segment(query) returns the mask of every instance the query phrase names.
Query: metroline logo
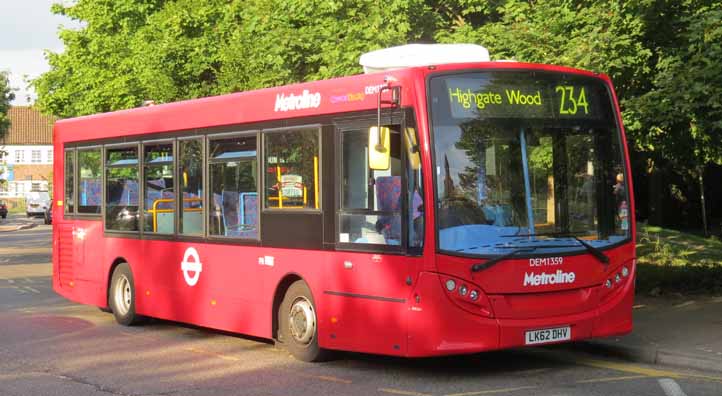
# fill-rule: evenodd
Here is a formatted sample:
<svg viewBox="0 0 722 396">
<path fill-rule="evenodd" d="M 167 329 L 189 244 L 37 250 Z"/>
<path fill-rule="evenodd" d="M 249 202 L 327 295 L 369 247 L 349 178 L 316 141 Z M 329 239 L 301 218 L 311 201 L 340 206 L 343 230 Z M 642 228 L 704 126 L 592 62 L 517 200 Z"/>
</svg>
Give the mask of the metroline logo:
<svg viewBox="0 0 722 396">
<path fill-rule="evenodd" d="M 529 273 L 525 273 L 523 286 L 537 286 L 541 285 L 573 283 L 575 280 L 576 276 L 574 272 L 570 272 L 566 273 L 561 270 L 558 270 L 554 273 L 549 274 L 543 272 L 540 274 L 536 274 L 533 272 Z"/>
<path fill-rule="evenodd" d="M 274 112 L 282 111 L 283 112 L 291 110 L 299 110 L 319 107 L 321 103 L 321 94 L 317 92 L 311 93 L 307 90 L 303 90 L 302 94 L 296 95 L 292 94 L 286 95 L 282 93 L 277 94 L 276 98 Z"/>
</svg>

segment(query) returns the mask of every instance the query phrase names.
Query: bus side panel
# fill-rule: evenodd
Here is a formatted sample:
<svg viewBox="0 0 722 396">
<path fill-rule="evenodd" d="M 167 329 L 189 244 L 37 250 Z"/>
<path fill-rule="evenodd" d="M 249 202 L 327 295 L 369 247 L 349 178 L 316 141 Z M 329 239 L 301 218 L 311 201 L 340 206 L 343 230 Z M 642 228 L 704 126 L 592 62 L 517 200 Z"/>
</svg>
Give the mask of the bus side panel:
<svg viewBox="0 0 722 396">
<path fill-rule="evenodd" d="M 259 336 L 268 336 L 270 325 L 261 323 L 262 318 L 258 317 L 260 292 L 263 284 L 262 276 L 253 266 L 257 261 L 256 249 L 236 246 L 154 240 L 139 241 L 143 252 L 142 262 L 134 272 L 136 280 L 137 306 L 138 312 L 148 316 Z"/>
<path fill-rule="evenodd" d="M 104 274 L 107 269 L 102 256 L 104 242 L 102 232 L 102 222 L 96 221 L 64 220 L 59 213 L 54 221 L 54 239 L 55 243 L 53 261 L 53 286 L 55 291 L 67 298 L 76 302 L 104 307 L 106 303 L 105 285 L 101 283 Z"/>
<path fill-rule="evenodd" d="M 330 259 L 325 270 L 327 277 L 321 301 L 318 305 L 323 308 L 324 316 L 319 315 L 319 342 L 322 347 L 388 355 L 405 355 L 407 348 L 407 329 L 408 305 L 416 270 L 421 259 L 396 255 L 384 255 L 368 253 L 335 252 L 330 254 Z"/>
</svg>

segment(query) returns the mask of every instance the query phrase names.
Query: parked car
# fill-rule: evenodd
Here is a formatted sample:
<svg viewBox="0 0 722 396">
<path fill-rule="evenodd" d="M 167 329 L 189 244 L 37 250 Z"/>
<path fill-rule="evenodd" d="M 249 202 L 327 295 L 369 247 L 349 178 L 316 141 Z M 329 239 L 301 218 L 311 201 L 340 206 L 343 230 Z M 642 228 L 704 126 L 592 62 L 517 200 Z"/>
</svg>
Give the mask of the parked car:
<svg viewBox="0 0 722 396">
<path fill-rule="evenodd" d="M 36 216 L 44 216 L 47 209 L 50 205 L 50 199 L 49 195 L 47 191 L 42 191 L 38 192 L 30 192 L 26 194 L 26 211 L 27 217 Z"/>
<path fill-rule="evenodd" d="M 52 224 L 52 205 L 49 205 L 44 215 L 44 224 L 48 224 L 46 225 Z"/>
<path fill-rule="evenodd" d="M 0 201 L 0 216 L 3 220 L 4 219 L 7 217 L 8 211 L 6 203 L 4 201 Z"/>
</svg>

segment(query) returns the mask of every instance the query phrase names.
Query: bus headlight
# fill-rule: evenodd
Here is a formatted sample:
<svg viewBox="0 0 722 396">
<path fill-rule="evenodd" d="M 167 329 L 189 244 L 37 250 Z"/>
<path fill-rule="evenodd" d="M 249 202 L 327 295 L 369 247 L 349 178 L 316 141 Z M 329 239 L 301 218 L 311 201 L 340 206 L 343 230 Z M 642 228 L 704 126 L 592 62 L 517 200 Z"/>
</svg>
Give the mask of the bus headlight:
<svg viewBox="0 0 722 396">
<path fill-rule="evenodd" d="M 623 267 L 621 272 L 624 277 L 627 277 L 629 274 L 629 269 L 625 266 Z"/>
<path fill-rule="evenodd" d="M 456 286 L 456 284 L 454 280 L 450 279 L 448 280 L 447 280 L 445 285 L 447 290 L 450 291 L 450 292 L 455 290 Z"/>
<path fill-rule="evenodd" d="M 459 287 L 459 293 L 461 296 L 465 296 L 468 292 L 468 289 L 466 285 L 463 285 Z"/>
</svg>

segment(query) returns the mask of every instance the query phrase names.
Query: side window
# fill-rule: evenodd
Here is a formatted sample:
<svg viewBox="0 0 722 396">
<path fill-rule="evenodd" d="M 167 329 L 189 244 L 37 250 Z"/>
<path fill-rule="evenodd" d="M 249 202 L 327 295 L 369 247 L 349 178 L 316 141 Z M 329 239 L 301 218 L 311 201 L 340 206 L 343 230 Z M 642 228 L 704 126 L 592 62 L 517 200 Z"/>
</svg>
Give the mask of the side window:
<svg viewBox="0 0 722 396">
<path fill-rule="evenodd" d="M 408 228 L 408 246 L 410 249 L 422 247 L 424 238 L 425 215 L 422 170 L 421 171 L 420 151 L 415 126 L 407 124 L 404 133 L 404 146 L 406 150 L 407 164 L 406 170 L 407 188 Z"/>
<path fill-rule="evenodd" d="M 180 191 L 182 198 L 179 233 L 186 235 L 203 235 L 204 228 L 203 221 L 203 155 L 202 140 L 198 139 L 190 140 L 178 140 L 178 159 Z"/>
<path fill-rule="evenodd" d="M 138 179 L 138 150 L 136 145 L 131 147 L 113 148 L 106 148 L 106 202 L 105 215 L 106 229 L 121 231 L 138 231 L 139 184 Z"/>
<path fill-rule="evenodd" d="M 100 214 L 102 201 L 101 148 L 95 148 L 93 149 L 81 149 L 77 151 L 79 172 L 77 213 L 81 214 Z"/>
<path fill-rule="evenodd" d="M 310 129 L 296 129 L 281 131 L 264 132 L 264 165 L 263 172 L 265 176 L 265 207 L 269 209 L 319 209 L 320 196 L 319 191 L 319 128 Z"/>
<path fill-rule="evenodd" d="M 211 208 L 209 212 L 209 235 L 258 239 L 258 232 L 259 204 L 257 182 L 257 139 L 255 134 L 209 140 L 209 194 L 208 201 Z"/>
<path fill-rule="evenodd" d="M 143 224 L 144 232 L 170 234 L 174 233 L 175 215 L 175 190 L 173 168 L 173 145 L 169 142 L 162 143 L 148 143 L 143 145 L 144 167 L 144 190 L 143 209 L 144 220 Z"/>
<path fill-rule="evenodd" d="M 64 201 L 65 199 L 64 207 L 65 213 L 73 213 L 75 209 L 74 202 L 74 194 L 75 164 L 74 166 L 75 151 L 66 149 L 64 159 Z"/>
<path fill-rule="evenodd" d="M 402 186 L 401 138 L 398 127 L 392 129 L 390 140 L 391 155 L 389 170 L 373 170 L 369 168 L 368 157 L 368 129 L 355 129 L 342 132 L 341 153 L 342 162 L 341 199 L 338 242 L 391 245 L 401 245 L 402 235 Z"/>
</svg>

